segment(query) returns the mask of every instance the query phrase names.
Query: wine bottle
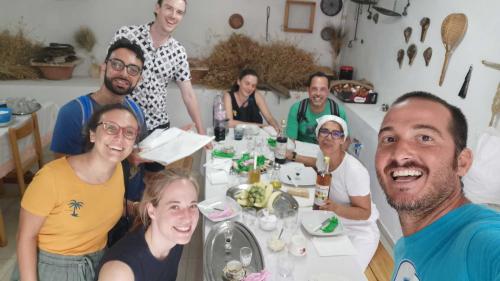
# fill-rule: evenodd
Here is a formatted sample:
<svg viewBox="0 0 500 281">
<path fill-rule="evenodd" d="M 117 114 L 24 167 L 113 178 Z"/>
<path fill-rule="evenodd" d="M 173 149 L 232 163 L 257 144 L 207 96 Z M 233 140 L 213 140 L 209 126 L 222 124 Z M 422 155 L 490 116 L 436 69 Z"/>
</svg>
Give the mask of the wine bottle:
<svg viewBox="0 0 500 281">
<path fill-rule="evenodd" d="M 284 164 L 286 161 L 286 157 L 287 139 L 288 141 L 286 134 L 286 124 L 285 120 L 282 120 L 282 127 L 277 137 L 275 151 L 275 162 L 280 164 Z"/>
<path fill-rule="evenodd" d="M 320 206 L 324 205 L 326 200 L 329 196 L 329 192 L 332 179 L 332 175 L 329 171 L 329 165 L 330 159 L 327 155 L 324 158 L 324 170 L 318 170 L 317 175 L 315 191 L 314 195 L 314 199 L 313 210 L 319 210 Z"/>
</svg>

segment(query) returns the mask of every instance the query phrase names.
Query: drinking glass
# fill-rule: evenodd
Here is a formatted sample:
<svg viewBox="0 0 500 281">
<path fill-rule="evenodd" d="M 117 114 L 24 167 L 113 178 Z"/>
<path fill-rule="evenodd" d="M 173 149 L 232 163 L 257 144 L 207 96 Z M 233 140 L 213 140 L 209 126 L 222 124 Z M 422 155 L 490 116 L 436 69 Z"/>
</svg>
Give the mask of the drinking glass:
<svg viewBox="0 0 500 281">
<path fill-rule="evenodd" d="M 279 276 L 283 279 L 286 278 L 290 278 L 292 275 L 294 266 L 294 262 L 293 258 L 289 253 L 288 251 L 282 251 L 284 252 L 280 253 L 277 259 L 277 272 Z"/>
<path fill-rule="evenodd" d="M 243 219 L 243 223 L 248 227 L 251 227 L 255 225 L 256 219 L 256 210 L 253 208 L 252 208 L 246 207 L 248 208 L 244 208 L 242 214 Z"/>
<path fill-rule="evenodd" d="M 224 245 L 226 252 L 229 252 L 232 248 L 231 242 L 232 244 L 233 231 L 232 227 L 229 227 L 225 229 L 223 233 L 224 233 L 225 243 Z"/>
<path fill-rule="evenodd" d="M 251 248 L 247 247 L 243 247 L 241 248 L 240 249 L 240 262 L 242 263 L 243 267 L 247 267 L 250 265 L 252 258 L 252 252 Z"/>
<path fill-rule="evenodd" d="M 298 227 L 298 214 L 297 210 L 290 210 L 286 211 L 283 218 L 283 222 L 285 230 L 287 231 L 289 235 L 293 235 L 297 229 Z"/>
</svg>

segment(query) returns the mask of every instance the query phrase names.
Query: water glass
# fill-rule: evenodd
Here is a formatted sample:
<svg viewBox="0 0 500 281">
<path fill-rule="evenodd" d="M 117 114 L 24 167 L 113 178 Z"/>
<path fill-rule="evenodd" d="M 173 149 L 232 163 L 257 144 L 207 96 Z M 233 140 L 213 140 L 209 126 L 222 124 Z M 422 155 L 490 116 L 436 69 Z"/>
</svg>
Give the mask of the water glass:
<svg viewBox="0 0 500 281">
<path fill-rule="evenodd" d="M 297 210 L 289 210 L 285 212 L 283 218 L 283 224 L 286 231 L 289 235 L 292 235 L 298 228 L 298 214 Z"/>
<path fill-rule="evenodd" d="M 234 139 L 237 140 L 242 140 L 244 135 L 244 129 L 245 128 L 241 127 L 236 126 L 234 129 Z"/>
<path fill-rule="evenodd" d="M 241 248 L 240 249 L 240 262 L 242 263 L 243 267 L 247 267 L 250 265 L 252 258 L 252 252 L 251 248 L 247 247 L 243 247 Z"/>
<path fill-rule="evenodd" d="M 277 259 L 277 272 L 280 278 L 289 278 L 292 276 L 294 265 L 294 260 L 292 256 L 290 255 L 288 251 L 282 251 L 284 252 L 280 253 Z"/>
<path fill-rule="evenodd" d="M 232 227 L 229 227 L 225 229 L 223 233 L 224 235 L 225 242 L 224 246 L 227 253 L 228 252 L 232 249 L 232 244 L 233 231 Z"/>
<path fill-rule="evenodd" d="M 244 208 L 242 212 L 243 224 L 244 224 L 248 227 L 253 227 L 255 224 L 257 219 L 256 216 L 256 211 L 254 208 L 250 208 L 246 207 L 248 208 Z"/>
</svg>

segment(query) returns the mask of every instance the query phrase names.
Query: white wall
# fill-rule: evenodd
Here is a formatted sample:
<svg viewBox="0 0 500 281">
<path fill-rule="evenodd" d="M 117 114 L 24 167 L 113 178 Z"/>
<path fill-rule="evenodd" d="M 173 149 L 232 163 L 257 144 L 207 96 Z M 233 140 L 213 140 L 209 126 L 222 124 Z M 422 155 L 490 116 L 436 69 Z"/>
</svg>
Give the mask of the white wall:
<svg viewBox="0 0 500 281">
<path fill-rule="evenodd" d="M 269 30 L 270 40 L 286 39 L 304 49 L 316 54 L 319 64 L 327 66 L 332 66 L 330 48 L 327 42 L 322 40 L 319 35 L 320 30 L 328 23 L 340 24 L 341 13 L 334 17 L 325 16 L 320 10 L 318 2 L 316 6 L 314 33 L 310 34 L 282 32 L 282 28 L 284 16 L 285 0 L 188 0 L 187 13 L 175 32 L 174 37 L 180 41 L 186 48 L 190 57 L 209 55 L 212 45 L 226 38 L 234 31 L 228 24 L 228 18 L 234 13 L 239 13 L 243 16 L 245 21 L 244 26 L 236 31 L 248 35 L 261 42 L 265 42 L 266 26 L 266 6 L 271 8 L 269 23 Z M 105 55 L 108 43 L 115 31 L 122 25 L 143 24 L 153 20 L 153 9 L 156 1 L 152 0 L 143 1 L 127 0 L 50 0 L 22 1 L 0 0 L 0 29 L 7 28 L 15 30 L 21 20 L 30 36 L 46 43 L 53 42 L 65 42 L 74 43 L 73 34 L 80 25 L 88 25 L 95 33 L 98 41 L 94 53 L 102 60 Z M 86 74 L 88 66 L 84 64 L 76 69 L 76 74 Z"/>
<path fill-rule="evenodd" d="M 500 63 L 500 34 L 498 30 L 500 23 L 498 12 L 500 8 L 500 1 L 479 0 L 475 1 L 457 0 L 419 0 L 411 2 L 407 17 L 391 18 L 381 15 L 377 24 L 367 19 L 367 6 L 363 10 L 358 29 L 358 37 L 364 39 L 364 44 L 355 43 L 352 49 L 345 48 L 341 62 L 355 66 L 355 78 L 365 78 L 373 82 L 378 92 L 380 101 L 389 103 L 402 94 L 410 91 L 423 90 L 436 94 L 463 110 L 468 119 L 470 130 L 469 138 L 471 147 L 475 146 L 478 134 L 488 125 L 492 100 L 500 80 L 500 72 L 481 64 L 484 59 Z M 465 13 L 468 18 L 468 30 L 461 43 L 452 55 L 443 85 L 439 87 L 438 83 L 444 59 L 445 50 L 441 40 L 441 23 L 449 13 Z M 408 66 L 408 57 L 405 56 L 403 67 L 399 69 L 396 59 L 397 52 L 401 47 L 406 51 L 410 43 L 416 43 L 418 53 L 412 66 Z M 470 65 L 474 68 L 466 99 L 459 98 L 458 94 Z M 420 43 L 420 21 L 421 17 L 430 17 L 431 23 L 424 43 Z M 354 10 L 356 6 L 353 2 L 346 1 L 349 12 L 346 25 L 354 26 Z M 425 65 L 422 53 L 430 45 L 433 49 L 433 54 L 429 67 Z M 409 44 L 404 42 L 403 31 L 407 26 L 414 28 Z M 380 0 L 378 5 L 392 9 L 394 0 Z M 406 1 L 398 1 L 397 12 L 402 11 Z"/>
</svg>

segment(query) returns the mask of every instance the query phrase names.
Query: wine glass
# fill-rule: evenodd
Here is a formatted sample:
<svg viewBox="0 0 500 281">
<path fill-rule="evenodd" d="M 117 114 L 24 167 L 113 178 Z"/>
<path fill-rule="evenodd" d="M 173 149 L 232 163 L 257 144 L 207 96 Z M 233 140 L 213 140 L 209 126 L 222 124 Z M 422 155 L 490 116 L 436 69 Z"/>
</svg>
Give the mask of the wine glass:
<svg viewBox="0 0 500 281">
<path fill-rule="evenodd" d="M 224 246 L 227 253 L 228 252 L 232 249 L 232 244 L 233 231 L 232 227 L 229 227 L 225 229 L 223 233 L 224 235 L 225 242 Z"/>
</svg>

